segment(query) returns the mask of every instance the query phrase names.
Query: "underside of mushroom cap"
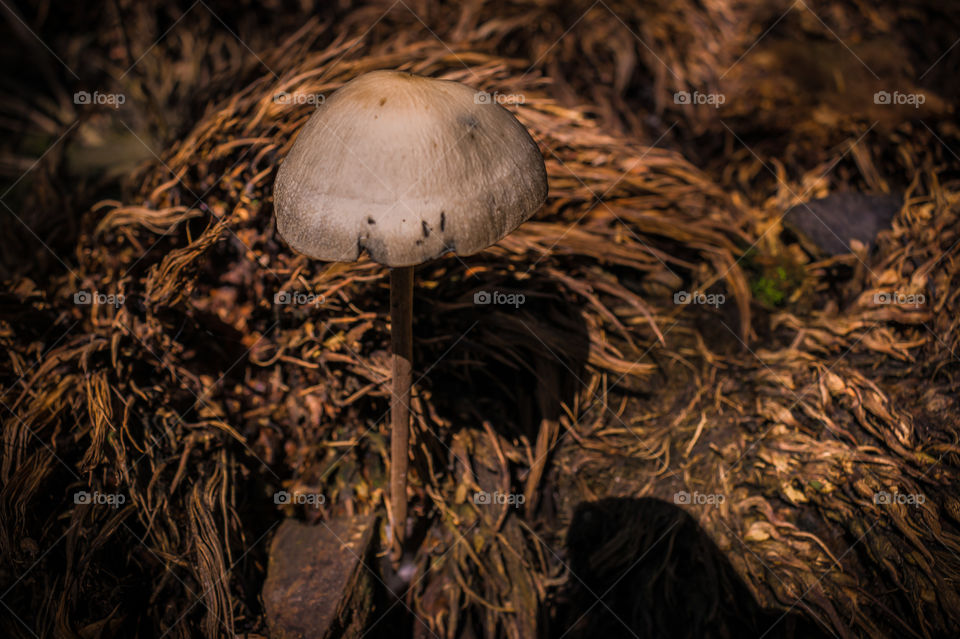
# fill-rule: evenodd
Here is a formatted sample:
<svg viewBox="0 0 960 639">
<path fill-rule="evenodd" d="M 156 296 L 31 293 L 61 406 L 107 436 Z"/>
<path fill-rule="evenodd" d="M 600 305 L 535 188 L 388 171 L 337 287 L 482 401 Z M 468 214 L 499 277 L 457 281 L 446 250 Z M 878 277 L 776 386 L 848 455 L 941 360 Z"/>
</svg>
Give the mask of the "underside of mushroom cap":
<svg viewBox="0 0 960 639">
<path fill-rule="evenodd" d="M 375 261 L 390 266 L 417 265 L 450 251 L 470 255 L 495 243 L 535 213 L 546 199 L 547 184 L 543 158 L 524 127 L 508 111 L 467 85 L 391 71 L 377 71 L 358 77 L 333 94 L 307 122 L 279 170 L 274 191 L 278 231 L 291 248 L 314 259 L 329 261 L 355 261 L 364 248 Z"/>
</svg>

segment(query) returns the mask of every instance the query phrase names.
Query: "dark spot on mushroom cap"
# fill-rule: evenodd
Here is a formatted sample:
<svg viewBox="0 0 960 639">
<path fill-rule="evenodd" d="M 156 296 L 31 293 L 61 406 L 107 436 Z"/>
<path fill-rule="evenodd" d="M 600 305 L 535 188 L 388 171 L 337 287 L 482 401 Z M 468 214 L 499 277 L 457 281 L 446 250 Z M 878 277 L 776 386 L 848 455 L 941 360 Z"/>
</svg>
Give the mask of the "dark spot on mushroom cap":
<svg viewBox="0 0 960 639">
<path fill-rule="evenodd" d="M 466 116 L 460 116 L 459 120 L 462 125 L 468 128 L 472 131 L 479 128 L 480 124 L 478 120 L 474 117 L 470 115 Z"/>
<path fill-rule="evenodd" d="M 376 222 L 373 217 L 368 217 L 367 219 L 367 223 L 372 225 L 375 224 L 376 224 Z"/>
<path fill-rule="evenodd" d="M 422 230 L 424 237 L 429 237 L 430 233 L 430 228 L 427 222 L 426 221 L 422 221 Z"/>
<path fill-rule="evenodd" d="M 445 212 L 441 210 L 440 225 L 440 229 L 442 233 L 445 229 Z"/>
<path fill-rule="evenodd" d="M 379 101 L 379 105 L 382 106 L 384 105 L 387 100 L 387 98 L 385 97 L 381 97 Z"/>
</svg>

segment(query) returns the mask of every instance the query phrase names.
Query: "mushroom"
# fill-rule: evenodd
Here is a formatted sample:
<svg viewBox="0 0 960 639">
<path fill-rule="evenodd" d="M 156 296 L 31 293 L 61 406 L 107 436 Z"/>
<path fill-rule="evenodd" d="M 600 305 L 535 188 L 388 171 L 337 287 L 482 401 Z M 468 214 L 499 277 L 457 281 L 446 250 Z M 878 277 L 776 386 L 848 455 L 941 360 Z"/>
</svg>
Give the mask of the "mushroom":
<svg viewBox="0 0 960 639">
<path fill-rule="evenodd" d="M 392 356 L 390 514 L 395 558 L 400 555 L 406 526 L 409 405 L 412 382 L 412 304 L 414 267 L 452 251 L 465 256 L 476 253 L 499 241 L 536 212 L 546 200 L 547 182 L 543 156 L 525 128 L 506 110 L 484 93 L 457 82 L 433 79 L 396 71 L 373 71 L 349 81 L 320 106 L 304 126 L 278 171 L 274 192 L 278 232 L 292 249 L 313 259 L 328 261 L 356 261 L 364 249 L 373 260 L 390 268 Z"/>
</svg>

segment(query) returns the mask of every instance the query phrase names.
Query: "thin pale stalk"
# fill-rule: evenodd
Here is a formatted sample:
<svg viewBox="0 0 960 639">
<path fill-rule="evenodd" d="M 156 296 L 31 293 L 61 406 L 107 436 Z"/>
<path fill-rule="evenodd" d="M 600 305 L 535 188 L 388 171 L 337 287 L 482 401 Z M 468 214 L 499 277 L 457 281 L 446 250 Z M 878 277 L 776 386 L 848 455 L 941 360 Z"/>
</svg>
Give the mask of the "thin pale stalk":
<svg viewBox="0 0 960 639">
<path fill-rule="evenodd" d="M 390 276 L 391 296 L 392 376 L 390 498 L 393 539 L 393 555 L 399 558 L 404 540 L 407 515 L 407 480 L 409 445 L 409 411 L 412 381 L 412 339 L 413 267 L 392 268 Z"/>
</svg>

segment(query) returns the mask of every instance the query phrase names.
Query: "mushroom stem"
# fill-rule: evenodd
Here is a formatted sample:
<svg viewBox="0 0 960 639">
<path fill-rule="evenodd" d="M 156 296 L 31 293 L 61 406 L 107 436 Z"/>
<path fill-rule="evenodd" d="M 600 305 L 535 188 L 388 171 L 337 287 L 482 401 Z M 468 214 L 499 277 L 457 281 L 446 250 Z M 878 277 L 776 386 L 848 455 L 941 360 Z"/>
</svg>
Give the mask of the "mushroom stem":
<svg viewBox="0 0 960 639">
<path fill-rule="evenodd" d="M 406 491 L 409 448 L 409 411 L 412 381 L 412 307 L 414 266 L 391 268 L 390 277 L 391 332 L 393 353 L 392 370 L 391 436 L 390 500 L 393 535 L 393 554 L 396 560 L 400 557 L 405 534 L 407 511 L 407 495 Z"/>
</svg>

